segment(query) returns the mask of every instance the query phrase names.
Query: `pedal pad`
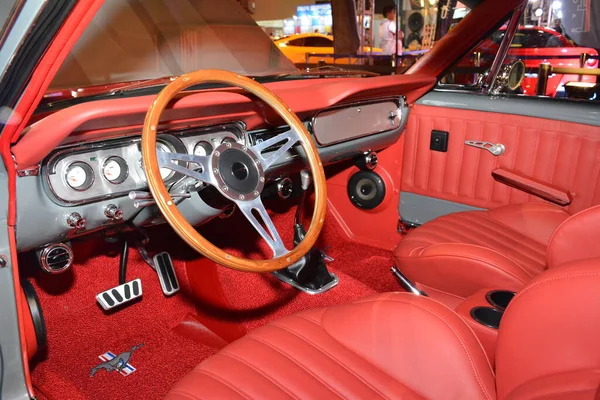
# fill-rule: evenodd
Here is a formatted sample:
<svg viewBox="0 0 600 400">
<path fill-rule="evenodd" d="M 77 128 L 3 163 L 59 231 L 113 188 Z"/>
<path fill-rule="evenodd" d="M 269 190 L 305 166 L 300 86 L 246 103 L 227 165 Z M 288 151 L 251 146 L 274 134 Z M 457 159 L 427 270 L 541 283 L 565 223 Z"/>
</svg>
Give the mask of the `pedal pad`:
<svg viewBox="0 0 600 400">
<path fill-rule="evenodd" d="M 108 310 L 129 302 L 142 296 L 142 285 L 140 279 L 136 279 L 107 290 L 96 295 L 97 300 L 104 310 Z"/>
<path fill-rule="evenodd" d="M 171 257 L 167 252 L 157 253 L 153 258 L 153 261 L 155 269 L 158 275 L 162 290 L 165 295 L 168 296 L 172 295 L 180 290 L 180 288 L 175 272 Z"/>
</svg>

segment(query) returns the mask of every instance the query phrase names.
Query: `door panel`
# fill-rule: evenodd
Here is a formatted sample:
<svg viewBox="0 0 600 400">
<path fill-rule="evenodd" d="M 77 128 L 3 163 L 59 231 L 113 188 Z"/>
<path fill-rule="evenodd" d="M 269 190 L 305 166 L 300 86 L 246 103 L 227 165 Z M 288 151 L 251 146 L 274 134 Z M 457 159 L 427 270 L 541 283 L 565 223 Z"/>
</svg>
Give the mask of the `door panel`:
<svg viewBox="0 0 600 400">
<path fill-rule="evenodd" d="M 540 99 L 524 99 L 488 98 L 471 94 L 456 94 L 453 98 L 462 108 L 450 108 L 440 101 L 436 106 L 421 104 L 429 99 L 429 104 L 434 103 L 430 94 L 412 108 L 406 131 L 401 191 L 478 208 L 489 208 L 530 201 L 545 201 L 538 197 L 494 180 L 492 172 L 499 168 L 514 172 L 556 189 L 561 189 L 572 194 L 573 200 L 566 208 L 573 213 L 600 203 L 600 126 L 517 114 L 533 112 L 527 106 L 533 104 L 546 116 L 558 116 L 565 111 L 558 109 L 567 103 L 554 101 L 545 101 L 545 107 L 539 108 Z M 449 132 L 448 148 L 447 152 L 430 151 L 431 131 L 435 129 Z M 497 157 L 485 150 L 464 145 L 466 140 L 473 140 L 504 144 L 506 152 Z M 497 110 L 500 103 L 508 111 L 507 105 L 513 105 L 515 114 L 504 112 L 476 111 L 467 108 L 470 103 L 463 101 L 468 97 L 472 102 L 475 98 L 480 109 Z M 570 120 L 590 121 L 586 103 L 579 108 L 571 108 Z M 422 209 L 420 214 L 432 217 L 410 222 L 421 223 L 440 214 L 439 210 L 428 212 Z M 404 219 L 403 209 L 408 211 L 409 207 L 401 201 L 400 212 Z"/>
</svg>

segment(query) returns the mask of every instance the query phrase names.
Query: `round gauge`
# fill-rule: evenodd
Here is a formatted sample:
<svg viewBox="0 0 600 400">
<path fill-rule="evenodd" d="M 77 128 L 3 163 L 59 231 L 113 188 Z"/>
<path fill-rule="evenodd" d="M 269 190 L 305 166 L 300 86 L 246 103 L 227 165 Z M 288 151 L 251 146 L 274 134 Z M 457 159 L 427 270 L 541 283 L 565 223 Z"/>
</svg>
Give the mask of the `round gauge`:
<svg viewBox="0 0 600 400">
<path fill-rule="evenodd" d="M 82 191 L 88 189 L 92 184 L 94 180 L 94 176 L 93 169 L 87 164 L 83 162 L 74 162 L 67 167 L 65 174 L 65 179 L 67 183 L 71 188 L 75 190 Z"/>
<path fill-rule="evenodd" d="M 161 177 L 163 180 L 167 180 L 172 177 L 175 173 L 176 172 L 170 169 L 164 167 L 159 169 Z M 157 142 L 156 146 L 157 150 L 157 151 L 161 151 L 171 153 L 174 151 L 165 143 L 161 142 Z M 171 161 L 175 164 L 177 162 L 173 161 Z"/>
<path fill-rule="evenodd" d="M 193 150 L 193 154 L 197 156 L 207 156 L 211 154 L 213 149 L 211 144 L 209 142 L 205 141 L 199 141 L 195 146 Z"/>
<path fill-rule="evenodd" d="M 237 142 L 236 141 L 234 138 L 230 137 L 224 137 L 226 138 L 222 139 L 221 144 L 232 143 L 232 144 Z"/>
<path fill-rule="evenodd" d="M 102 173 L 104 178 L 111 183 L 115 184 L 119 184 L 123 182 L 127 178 L 128 174 L 128 170 L 127 163 L 121 157 L 113 156 L 106 159 L 103 165 L 102 169 Z"/>
</svg>

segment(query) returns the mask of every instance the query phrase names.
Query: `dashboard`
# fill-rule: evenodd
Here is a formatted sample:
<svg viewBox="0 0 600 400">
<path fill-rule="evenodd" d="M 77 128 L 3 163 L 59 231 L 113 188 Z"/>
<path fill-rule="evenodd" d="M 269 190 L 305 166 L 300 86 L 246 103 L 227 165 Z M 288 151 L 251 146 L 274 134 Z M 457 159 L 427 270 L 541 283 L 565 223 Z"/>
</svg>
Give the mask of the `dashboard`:
<svg viewBox="0 0 600 400">
<path fill-rule="evenodd" d="M 104 199 L 122 196 L 134 191 L 146 190 L 147 186 L 143 166 L 140 146 L 141 138 L 138 136 L 66 147 L 53 154 L 43 167 L 42 175 L 47 185 L 49 195 L 60 204 L 75 205 L 88 203 Z M 215 127 L 209 127 L 164 133 L 157 135 L 157 150 L 162 151 L 207 156 L 211 154 L 213 149 L 222 143 L 235 142 L 246 145 L 247 141 L 243 125 L 237 123 Z M 160 168 L 161 176 L 166 185 L 171 185 L 182 179 L 181 175 L 167 168 Z"/>
<path fill-rule="evenodd" d="M 130 227 L 147 227 L 165 222 L 147 187 L 140 149 L 141 136 L 139 131 L 126 134 L 116 134 L 93 130 L 94 134 L 82 140 L 74 140 L 77 136 L 70 135 L 40 162 L 38 173 L 20 173 L 17 182 L 17 246 L 19 251 L 43 248 L 53 243 L 63 243 L 75 237 L 98 231 L 117 231 L 123 229 L 125 224 Z M 324 165 L 355 158 L 368 152 L 380 150 L 398 141 L 406 123 L 409 109 L 401 96 L 342 104 L 316 111 L 303 117 L 304 123 L 314 140 Z M 216 146 L 228 141 L 251 146 L 288 130 L 287 126 L 248 130 L 244 119 L 220 124 L 175 126 L 166 123 L 157 136 L 157 150 L 208 156 Z M 225 207 L 211 200 L 212 187 L 164 167 L 160 173 L 181 213 L 193 225 L 198 225 L 223 213 Z M 265 172 L 267 180 L 263 196 L 277 195 L 273 189 L 284 178 L 293 177 L 304 167 L 302 146 L 293 147 Z M 278 146 L 265 150 L 276 151 Z M 183 166 L 193 169 L 192 164 Z"/>
</svg>

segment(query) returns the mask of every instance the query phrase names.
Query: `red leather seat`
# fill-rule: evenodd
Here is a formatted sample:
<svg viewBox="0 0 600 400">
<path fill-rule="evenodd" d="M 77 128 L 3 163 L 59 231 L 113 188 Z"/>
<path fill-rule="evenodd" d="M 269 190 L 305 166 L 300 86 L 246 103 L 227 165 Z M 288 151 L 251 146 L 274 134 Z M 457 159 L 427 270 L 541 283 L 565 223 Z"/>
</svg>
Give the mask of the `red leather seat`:
<svg viewBox="0 0 600 400">
<path fill-rule="evenodd" d="M 308 311 L 285 318 L 253 331 L 202 363 L 175 385 L 167 397 L 171 400 L 210 399 L 322 399 L 333 398 L 356 399 L 554 399 L 597 399 L 600 391 L 600 259 L 590 259 L 555 268 L 536 278 L 512 300 L 501 323 L 497 348 L 495 375 L 479 342 L 470 328 L 456 313 L 435 300 L 406 293 L 381 294 L 344 305 Z"/>
<path fill-rule="evenodd" d="M 459 301 L 486 287 L 499 287 L 515 291 L 522 289 L 526 283 L 549 267 L 567 261 L 583 258 L 582 254 L 568 250 L 574 244 L 587 254 L 600 256 L 599 245 L 590 242 L 590 233 L 600 231 L 600 207 L 596 206 L 571 216 L 563 208 L 545 203 L 525 203 L 500 207 L 489 211 L 473 211 L 457 213 L 437 218 L 409 232 L 396 247 L 394 254 L 398 268 L 428 294 L 445 302 L 452 297 Z"/>
</svg>

